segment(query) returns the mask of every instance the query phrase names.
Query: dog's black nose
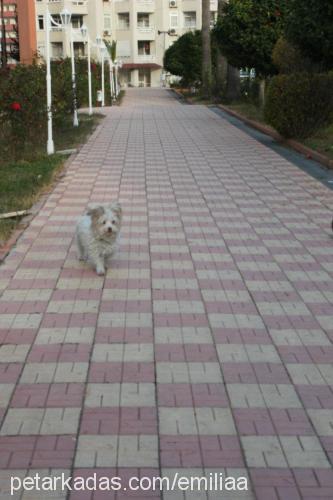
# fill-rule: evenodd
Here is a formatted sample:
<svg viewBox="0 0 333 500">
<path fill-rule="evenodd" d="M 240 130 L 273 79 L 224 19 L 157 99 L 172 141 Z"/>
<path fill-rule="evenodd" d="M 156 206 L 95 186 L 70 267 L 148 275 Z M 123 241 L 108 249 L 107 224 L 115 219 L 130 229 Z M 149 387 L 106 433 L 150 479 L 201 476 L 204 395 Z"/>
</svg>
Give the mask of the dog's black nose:
<svg viewBox="0 0 333 500">
<path fill-rule="evenodd" d="M 108 232 L 111 233 L 112 233 L 112 228 L 108 228 Z"/>
</svg>

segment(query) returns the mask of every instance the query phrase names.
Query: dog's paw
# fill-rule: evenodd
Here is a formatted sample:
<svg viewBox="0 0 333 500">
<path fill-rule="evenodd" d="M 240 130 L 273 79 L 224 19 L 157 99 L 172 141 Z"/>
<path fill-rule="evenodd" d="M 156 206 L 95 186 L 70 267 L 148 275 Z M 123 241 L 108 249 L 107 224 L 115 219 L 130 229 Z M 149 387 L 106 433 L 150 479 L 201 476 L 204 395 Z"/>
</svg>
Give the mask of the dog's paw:
<svg viewBox="0 0 333 500">
<path fill-rule="evenodd" d="M 97 275 L 102 276 L 105 274 L 105 269 L 102 267 L 97 267 L 96 270 Z"/>
</svg>

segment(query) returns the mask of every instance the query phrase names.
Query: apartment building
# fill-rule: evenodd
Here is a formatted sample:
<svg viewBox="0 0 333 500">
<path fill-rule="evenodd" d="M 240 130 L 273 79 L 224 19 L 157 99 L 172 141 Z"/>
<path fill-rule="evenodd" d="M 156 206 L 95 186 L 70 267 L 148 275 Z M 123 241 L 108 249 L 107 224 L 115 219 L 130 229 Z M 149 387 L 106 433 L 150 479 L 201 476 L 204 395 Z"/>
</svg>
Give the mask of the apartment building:
<svg viewBox="0 0 333 500">
<path fill-rule="evenodd" d="M 117 57 L 123 64 L 120 74 L 121 83 L 125 86 L 160 86 L 164 83 L 163 68 L 163 58 L 165 50 L 180 36 L 189 30 L 201 29 L 201 0 L 47 0 L 35 0 L 36 14 L 37 50 L 42 58 L 45 53 L 45 14 L 47 5 L 54 19 L 59 20 L 60 12 L 66 7 L 72 14 L 72 22 L 74 37 L 74 50 L 77 56 L 86 56 L 86 46 L 80 35 L 80 27 L 84 24 L 88 27 L 90 39 L 94 41 L 97 36 L 111 40 L 117 40 Z M 57 27 L 53 25 L 50 37 L 52 58 L 58 58 L 68 56 L 70 52 L 68 35 Z M 212 24 L 217 16 L 217 0 L 211 0 Z M 97 48 L 92 47 L 93 56 L 97 57 Z"/>
<path fill-rule="evenodd" d="M 0 53 L 2 61 L 2 51 L 4 51 L 6 57 L 6 61 L 8 65 L 12 65 L 16 63 L 18 59 L 19 55 L 18 48 L 18 30 L 17 7 L 17 0 L 1 0 L 0 20 L 1 36 Z"/>
</svg>

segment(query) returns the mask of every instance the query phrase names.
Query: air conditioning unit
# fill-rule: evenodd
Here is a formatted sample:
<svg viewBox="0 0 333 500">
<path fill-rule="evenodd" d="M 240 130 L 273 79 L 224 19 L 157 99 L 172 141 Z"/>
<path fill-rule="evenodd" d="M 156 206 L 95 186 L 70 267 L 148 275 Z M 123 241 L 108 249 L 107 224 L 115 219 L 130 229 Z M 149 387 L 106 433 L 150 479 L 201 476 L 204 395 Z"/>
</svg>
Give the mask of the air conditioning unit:
<svg viewBox="0 0 333 500">
<path fill-rule="evenodd" d="M 176 36 L 177 34 L 176 29 L 173 28 L 169 30 L 168 34 L 171 36 Z"/>
<path fill-rule="evenodd" d="M 103 35 L 106 36 L 110 36 L 111 34 L 111 30 L 104 30 Z"/>
<path fill-rule="evenodd" d="M 177 0 L 169 0 L 169 6 L 170 8 L 174 8 L 177 7 Z"/>
</svg>

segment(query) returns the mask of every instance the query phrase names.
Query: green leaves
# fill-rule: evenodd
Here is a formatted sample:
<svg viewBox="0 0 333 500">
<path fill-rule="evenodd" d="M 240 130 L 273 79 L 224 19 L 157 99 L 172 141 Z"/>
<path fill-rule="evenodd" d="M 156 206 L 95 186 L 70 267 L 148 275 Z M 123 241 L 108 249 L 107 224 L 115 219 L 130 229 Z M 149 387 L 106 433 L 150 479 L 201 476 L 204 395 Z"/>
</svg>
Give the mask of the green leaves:
<svg viewBox="0 0 333 500">
<path fill-rule="evenodd" d="M 275 43 L 283 31 L 286 11 L 286 0 L 231 0 L 223 9 L 224 14 L 219 19 L 215 31 L 216 38 L 222 52 L 231 64 L 236 67 L 241 68 L 248 67 L 255 68 L 257 75 L 264 77 L 273 74 L 276 72 L 271 56 Z"/>
<path fill-rule="evenodd" d="M 299 48 L 305 57 L 309 57 L 317 68 L 321 70 L 329 70 L 333 68 L 333 0 L 290 0 L 290 7 L 286 25 L 286 36 L 290 42 Z"/>
<path fill-rule="evenodd" d="M 165 53 L 164 60 L 164 66 L 166 70 L 173 74 L 181 77 L 185 86 L 189 86 L 201 80 L 202 45 L 201 31 L 197 31 L 195 32 L 189 32 L 180 37 L 171 47 L 169 47 Z"/>
</svg>

